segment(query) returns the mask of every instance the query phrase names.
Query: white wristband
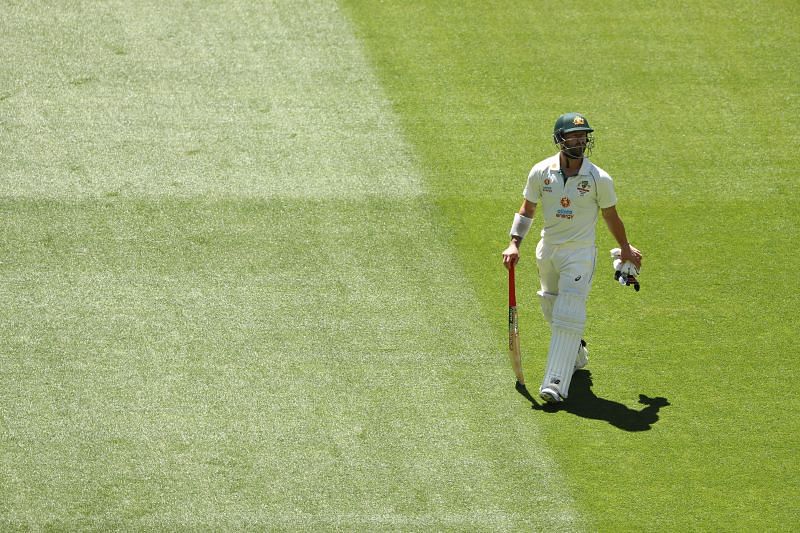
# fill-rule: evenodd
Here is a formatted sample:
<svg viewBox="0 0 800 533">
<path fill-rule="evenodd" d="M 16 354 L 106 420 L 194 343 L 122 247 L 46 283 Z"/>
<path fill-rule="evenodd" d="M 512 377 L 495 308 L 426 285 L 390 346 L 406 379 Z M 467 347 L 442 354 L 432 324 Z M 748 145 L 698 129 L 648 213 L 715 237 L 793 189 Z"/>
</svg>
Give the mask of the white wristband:
<svg viewBox="0 0 800 533">
<path fill-rule="evenodd" d="M 510 236 L 517 236 L 523 239 L 529 231 L 533 221 L 533 219 L 520 214 L 516 212 L 514 219 L 510 232 Z"/>
</svg>

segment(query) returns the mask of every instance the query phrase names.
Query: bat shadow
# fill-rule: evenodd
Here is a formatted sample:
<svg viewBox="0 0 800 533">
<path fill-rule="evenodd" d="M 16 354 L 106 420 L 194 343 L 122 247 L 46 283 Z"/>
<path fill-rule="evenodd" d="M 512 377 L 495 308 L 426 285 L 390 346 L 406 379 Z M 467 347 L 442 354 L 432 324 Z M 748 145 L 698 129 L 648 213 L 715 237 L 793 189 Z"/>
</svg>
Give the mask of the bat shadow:
<svg viewBox="0 0 800 533">
<path fill-rule="evenodd" d="M 534 410 L 552 413 L 559 412 L 566 412 L 583 418 L 606 421 L 613 426 L 626 431 L 633 432 L 646 431 L 651 429 L 653 424 L 659 421 L 659 409 L 671 405 L 665 397 L 657 397 L 651 398 L 643 394 L 639 394 L 639 403 L 645 406 L 641 410 L 632 409 L 620 403 L 596 396 L 592 390 L 592 379 L 590 370 L 583 369 L 576 371 L 573 376 L 569 391 L 569 398 L 561 404 L 540 404 L 535 401 L 524 386 L 518 386 L 517 391 L 530 401 Z"/>
</svg>

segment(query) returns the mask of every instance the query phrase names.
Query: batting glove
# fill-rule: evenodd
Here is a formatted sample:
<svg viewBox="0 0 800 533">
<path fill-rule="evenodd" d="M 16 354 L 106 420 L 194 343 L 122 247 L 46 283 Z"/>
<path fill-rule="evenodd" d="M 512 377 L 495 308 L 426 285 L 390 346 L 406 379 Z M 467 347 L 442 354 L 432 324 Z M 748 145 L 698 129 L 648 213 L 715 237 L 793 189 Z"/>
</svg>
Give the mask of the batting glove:
<svg viewBox="0 0 800 533">
<path fill-rule="evenodd" d="M 624 286 L 633 286 L 637 293 L 640 289 L 640 285 L 637 278 L 639 271 L 634 264 L 629 261 L 621 261 L 621 251 L 619 248 L 615 248 L 610 251 L 613 263 L 613 267 L 615 271 L 614 279 Z"/>
</svg>

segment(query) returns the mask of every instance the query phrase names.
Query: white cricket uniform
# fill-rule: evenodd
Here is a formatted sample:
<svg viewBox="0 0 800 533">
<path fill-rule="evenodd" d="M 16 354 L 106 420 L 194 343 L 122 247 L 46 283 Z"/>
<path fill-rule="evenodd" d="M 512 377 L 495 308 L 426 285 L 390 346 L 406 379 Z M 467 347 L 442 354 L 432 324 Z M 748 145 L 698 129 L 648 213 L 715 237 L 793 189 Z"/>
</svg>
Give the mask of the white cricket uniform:
<svg viewBox="0 0 800 533">
<path fill-rule="evenodd" d="M 536 204 L 543 217 L 543 228 L 536 252 L 541 288 L 539 295 L 544 317 L 551 326 L 553 333 L 542 387 L 555 387 L 563 398 L 567 396 L 579 344 L 586 321 L 586 301 L 591 285 L 596 260 L 595 229 L 600 210 L 616 205 L 617 200 L 612 179 L 606 172 L 584 158 L 578 174 L 565 180 L 561 171 L 559 155 L 557 154 L 536 164 L 530 171 L 523 194 L 528 201 Z"/>
<path fill-rule="evenodd" d="M 557 245 L 567 244 L 579 246 L 595 246 L 595 229 L 599 210 L 613 206 L 617 201 L 612 179 L 608 174 L 585 158 L 577 175 L 569 178 L 565 183 L 560 167 L 559 155 L 557 154 L 536 164 L 530 171 L 523 194 L 528 201 L 541 205 L 544 222 L 541 237 L 546 244 Z"/>
</svg>

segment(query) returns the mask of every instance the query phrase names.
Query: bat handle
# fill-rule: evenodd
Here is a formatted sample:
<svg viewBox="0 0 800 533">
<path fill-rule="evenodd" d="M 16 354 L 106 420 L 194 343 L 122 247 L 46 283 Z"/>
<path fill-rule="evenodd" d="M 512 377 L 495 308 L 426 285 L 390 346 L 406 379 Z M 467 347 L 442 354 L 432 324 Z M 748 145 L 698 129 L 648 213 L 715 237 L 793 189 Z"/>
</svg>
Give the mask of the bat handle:
<svg viewBox="0 0 800 533">
<path fill-rule="evenodd" d="M 509 277 L 508 279 L 509 289 L 509 307 L 516 307 L 516 301 L 515 278 L 515 274 L 514 265 L 513 262 L 510 266 L 508 273 Z"/>
</svg>

